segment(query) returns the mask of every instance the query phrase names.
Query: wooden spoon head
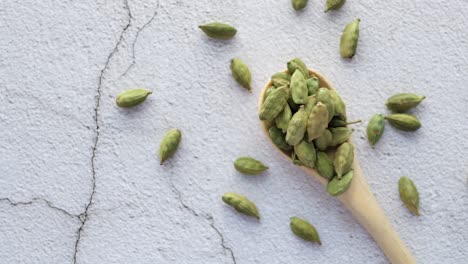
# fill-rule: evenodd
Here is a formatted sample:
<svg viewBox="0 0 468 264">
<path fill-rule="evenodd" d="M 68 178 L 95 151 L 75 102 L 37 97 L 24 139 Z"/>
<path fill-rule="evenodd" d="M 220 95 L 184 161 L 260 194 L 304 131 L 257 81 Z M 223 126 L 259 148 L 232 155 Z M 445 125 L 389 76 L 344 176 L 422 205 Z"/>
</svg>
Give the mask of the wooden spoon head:
<svg viewBox="0 0 468 264">
<path fill-rule="evenodd" d="M 270 141 L 271 144 L 281 153 L 287 158 L 291 161 L 291 151 L 285 151 L 277 147 L 272 141 L 269 135 L 268 129 L 272 126 L 271 122 L 266 121 L 262 121 L 262 128 L 264 133 Z M 330 81 L 325 78 L 324 76 L 317 72 L 309 69 L 310 74 L 316 76 L 319 80 L 319 87 L 324 87 L 333 90 L 337 90 L 333 86 Z M 319 181 L 324 185 L 328 184 L 328 180 L 320 176 L 316 170 L 305 166 L 299 166 L 307 173 L 311 175 Z M 265 86 L 260 94 L 258 104 L 258 110 L 260 111 L 261 106 L 265 98 L 266 92 L 272 85 L 271 79 Z M 287 72 L 287 70 L 284 71 Z M 292 162 L 291 163 L 293 166 Z"/>
</svg>

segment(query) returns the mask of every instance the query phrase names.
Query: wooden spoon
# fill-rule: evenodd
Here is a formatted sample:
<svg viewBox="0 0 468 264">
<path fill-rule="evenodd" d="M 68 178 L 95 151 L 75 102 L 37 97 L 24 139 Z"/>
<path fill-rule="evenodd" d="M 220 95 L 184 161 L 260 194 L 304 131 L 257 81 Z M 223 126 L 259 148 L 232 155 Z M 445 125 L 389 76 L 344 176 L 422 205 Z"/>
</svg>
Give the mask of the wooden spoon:
<svg viewBox="0 0 468 264">
<path fill-rule="evenodd" d="M 357 220 L 361 223 L 374 239 L 383 251 L 392 264 L 414 264 L 416 261 L 390 224 L 383 210 L 381 209 L 374 196 L 371 192 L 363 175 L 357 159 L 355 157 L 353 166 L 354 174 L 352 182 L 348 190 L 337 197 L 352 213 Z M 328 182 L 325 178 L 321 177 L 315 170 L 304 166 L 300 166 L 305 172 L 326 186 Z M 334 90 L 336 90 L 327 79 L 320 74 L 312 70 L 309 70 L 311 74 L 315 75 L 319 80 L 320 87 L 325 87 Z M 286 158 L 290 160 L 290 156 L 285 152 L 277 147 L 270 139 L 268 130 L 270 125 L 269 122 L 262 122 L 263 131 L 270 140 L 270 141 Z M 270 80 L 262 91 L 259 97 L 259 110 L 263 102 L 267 89 L 272 85 Z"/>
</svg>

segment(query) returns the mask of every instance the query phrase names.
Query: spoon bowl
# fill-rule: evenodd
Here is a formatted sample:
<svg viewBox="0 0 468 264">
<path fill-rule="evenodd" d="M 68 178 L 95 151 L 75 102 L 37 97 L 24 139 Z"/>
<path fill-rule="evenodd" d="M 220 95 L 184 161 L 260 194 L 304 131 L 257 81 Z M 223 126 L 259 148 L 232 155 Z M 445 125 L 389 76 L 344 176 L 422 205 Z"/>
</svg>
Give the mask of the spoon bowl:
<svg viewBox="0 0 468 264">
<path fill-rule="evenodd" d="M 408 249 L 390 224 L 384 212 L 377 202 L 374 196 L 370 191 L 369 187 L 363 175 L 357 159 L 355 157 L 353 165 L 354 174 L 352 182 L 349 188 L 342 194 L 337 197 L 351 212 L 360 223 L 369 233 L 374 239 L 392 264 L 415 264 L 416 261 Z M 289 153 L 278 148 L 272 141 L 268 131 L 272 124 L 272 122 L 262 121 L 262 128 L 264 133 L 269 139 L 271 144 L 286 158 L 291 160 Z M 319 87 L 325 87 L 332 90 L 336 90 L 333 86 L 331 82 L 318 72 L 309 69 L 310 74 L 315 75 L 319 80 Z M 300 166 L 303 171 L 317 180 L 326 187 L 328 180 L 320 176 L 316 170 L 304 166 Z M 272 85 L 271 79 L 266 85 L 260 94 L 259 99 L 259 111 L 265 98 L 266 92 Z M 347 142 L 352 143 L 351 138 Z"/>
</svg>

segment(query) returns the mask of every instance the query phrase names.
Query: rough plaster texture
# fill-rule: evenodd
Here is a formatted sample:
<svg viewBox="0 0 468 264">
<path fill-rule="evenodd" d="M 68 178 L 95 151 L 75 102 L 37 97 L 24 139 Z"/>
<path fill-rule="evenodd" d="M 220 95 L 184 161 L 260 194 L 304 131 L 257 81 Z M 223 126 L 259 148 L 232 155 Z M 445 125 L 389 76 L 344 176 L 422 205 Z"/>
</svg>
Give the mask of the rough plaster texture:
<svg viewBox="0 0 468 264">
<path fill-rule="evenodd" d="M 427 95 L 425 102 L 412 112 L 422 120 L 423 128 L 414 133 L 404 133 L 388 127 L 380 143 L 372 151 L 364 137 L 366 123 L 355 126 L 356 151 L 371 188 L 394 226 L 420 263 L 465 263 L 468 258 L 468 164 L 466 156 L 468 132 L 468 29 L 468 2 L 464 0 L 442 1 L 349 1 L 340 11 L 323 14 L 323 4 L 313 0 L 301 14 L 292 10 L 289 0 L 273 1 L 180 1 L 175 0 L 71 1 L 2 0 L 0 4 L 0 150 L 0 263 L 371 263 L 389 263 L 370 236 L 336 200 L 326 194 L 324 188 L 276 153 L 261 131 L 256 112 L 257 95 L 271 74 L 284 68 L 287 60 L 297 55 L 330 79 L 346 101 L 351 119 L 368 119 L 376 112 L 387 113 L 383 101 L 393 93 L 407 91 Z M 241 192 L 257 203 L 263 217 L 260 223 L 237 214 L 221 202 L 220 197 L 226 191 Z M 339 36 L 344 25 L 357 17 L 362 19 L 358 53 L 352 61 L 342 60 L 338 52 Z M 402 205 L 397 194 L 397 180 L 402 175 L 409 175 L 420 189 L 422 215 L 414 218 Z M 156 154 L 159 140 L 171 126 L 183 130 L 183 141 L 175 157 L 163 166 L 159 165 Z M 291 234 L 288 224 L 291 215 L 298 215 L 311 220 L 319 231 L 323 242 L 321 247 L 299 240 Z M 114 102 L 116 93 L 132 87 L 146 87 L 155 91 L 144 104 L 131 110 L 118 109 Z M 197 25 L 217 20 L 231 23 L 238 28 L 238 35 L 231 42 L 210 40 L 199 31 Z M 253 75 L 253 95 L 239 88 L 229 75 L 229 59 L 240 56 L 250 67 Z M 246 177 L 233 170 L 232 161 L 239 155 L 252 155 L 270 165 L 270 171 L 258 177 Z"/>
</svg>

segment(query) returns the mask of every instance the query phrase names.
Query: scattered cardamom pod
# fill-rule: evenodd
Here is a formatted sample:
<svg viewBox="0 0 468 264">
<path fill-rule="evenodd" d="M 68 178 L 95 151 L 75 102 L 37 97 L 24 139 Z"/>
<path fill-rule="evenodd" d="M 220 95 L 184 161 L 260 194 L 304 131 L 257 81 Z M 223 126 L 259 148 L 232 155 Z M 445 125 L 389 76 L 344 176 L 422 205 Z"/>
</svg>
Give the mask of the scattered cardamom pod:
<svg viewBox="0 0 468 264">
<path fill-rule="evenodd" d="M 256 175 L 259 174 L 268 169 L 268 167 L 266 166 L 261 162 L 257 160 L 250 157 L 240 157 L 234 162 L 234 166 L 236 170 L 244 174 L 252 175 Z"/>
<path fill-rule="evenodd" d="M 332 139 L 331 146 L 334 147 L 339 145 L 347 141 L 350 137 L 354 130 L 344 127 L 339 127 L 335 128 L 329 128 L 329 129 L 332 134 Z"/>
<path fill-rule="evenodd" d="M 128 90 L 124 91 L 117 95 L 116 102 L 118 106 L 124 108 L 128 108 L 133 107 L 142 103 L 146 100 L 147 96 L 151 94 L 153 92 L 147 89 L 143 89 L 139 88 L 141 89 L 136 89 Z"/>
<path fill-rule="evenodd" d="M 343 31 L 341 38 L 340 45 L 340 52 L 342 57 L 345 58 L 351 58 L 355 55 L 359 37 L 359 27 L 360 19 L 356 19 L 356 20 L 348 24 Z"/>
<path fill-rule="evenodd" d="M 329 147 L 331 146 L 333 138 L 333 136 L 330 130 L 329 129 L 325 129 L 322 135 L 315 139 L 314 142 L 316 146 L 320 151 L 324 151 Z"/>
<path fill-rule="evenodd" d="M 282 111 L 283 111 L 286 104 L 287 104 L 287 100 L 289 92 L 287 88 L 284 86 L 273 90 L 270 95 L 266 98 L 261 107 L 259 115 L 260 120 L 273 121 L 276 116 Z"/>
<path fill-rule="evenodd" d="M 308 0 L 291 0 L 293 8 L 297 11 L 302 10 L 307 4 Z"/>
<path fill-rule="evenodd" d="M 306 80 L 306 82 L 308 90 L 308 95 L 311 96 L 318 92 L 319 86 L 319 80 L 316 76 L 312 76 Z"/>
<path fill-rule="evenodd" d="M 223 40 L 232 38 L 236 33 L 238 31 L 234 27 L 228 24 L 227 24 L 216 22 L 207 24 L 203 25 L 198 26 L 204 33 L 210 37 L 218 39 L 223 39 Z"/>
<path fill-rule="evenodd" d="M 297 236 L 307 241 L 318 243 L 320 245 L 322 244 L 318 233 L 313 225 L 312 225 L 307 221 L 298 217 L 291 217 L 290 220 L 290 227 L 293 233 Z"/>
<path fill-rule="evenodd" d="M 401 112 L 405 112 L 412 108 L 418 106 L 421 101 L 425 99 L 425 96 L 420 96 L 415 94 L 409 93 L 402 93 L 391 96 L 388 100 L 387 99 L 386 105 L 388 109 L 394 112 L 400 113 Z"/>
<path fill-rule="evenodd" d="M 330 195 L 335 196 L 337 196 L 345 192 L 350 186 L 352 181 L 353 175 L 353 170 L 351 170 L 345 174 L 340 180 L 336 177 L 334 177 L 327 185 L 327 191 Z"/>
<path fill-rule="evenodd" d="M 319 174 L 323 177 L 329 180 L 333 179 L 334 173 L 334 167 L 333 162 L 325 152 L 318 151 L 317 154 L 316 162 L 315 166 Z"/>
<path fill-rule="evenodd" d="M 332 103 L 334 106 L 334 115 L 338 116 L 345 120 L 346 120 L 347 117 L 346 112 L 346 106 L 344 102 L 337 92 L 333 90 L 329 90 L 332 101 Z"/>
<path fill-rule="evenodd" d="M 420 128 L 421 124 L 419 120 L 416 116 L 408 114 L 393 114 L 391 115 L 385 117 L 385 118 L 390 124 L 391 125 L 396 128 L 405 131 L 414 131 Z"/>
<path fill-rule="evenodd" d="M 307 121 L 307 128 L 308 140 L 311 141 L 321 136 L 324 132 L 327 127 L 328 123 L 328 112 L 327 107 L 322 103 L 320 102 L 319 101 L 313 109 Z"/>
<path fill-rule="evenodd" d="M 269 134 L 271 139 L 276 146 L 283 150 L 290 150 L 293 148 L 286 142 L 285 138 L 285 134 L 280 129 L 275 126 L 273 126 L 269 128 Z"/>
<path fill-rule="evenodd" d="M 301 140 L 299 143 L 294 146 L 294 151 L 296 155 L 303 165 L 308 166 L 306 167 L 314 168 L 316 160 L 316 151 L 313 143 L 310 143 L 305 140 Z"/>
<path fill-rule="evenodd" d="M 317 93 L 317 101 L 323 103 L 327 108 L 329 116 L 329 118 L 327 121 L 327 122 L 331 121 L 331 120 L 335 114 L 335 104 L 334 104 L 330 89 L 324 88 L 323 87 L 319 89 Z"/>
<path fill-rule="evenodd" d="M 383 134 L 385 126 L 384 117 L 382 114 L 375 114 L 371 119 L 368 124 L 367 129 L 367 137 L 369 142 L 374 149 L 375 144 L 380 140 L 380 139 Z"/>
<path fill-rule="evenodd" d="M 291 95 L 294 103 L 299 104 L 304 104 L 306 99 L 308 96 L 308 90 L 305 78 L 299 70 L 296 70 L 293 74 L 291 78 L 290 88 L 291 90 Z"/>
<path fill-rule="evenodd" d="M 283 132 L 286 132 L 290 121 L 292 117 L 292 113 L 290 108 L 288 104 L 286 104 L 283 111 L 275 118 L 275 123 L 277 127 L 282 129 Z"/>
<path fill-rule="evenodd" d="M 227 204 L 231 206 L 236 210 L 239 212 L 248 216 L 256 217 L 259 221 L 260 220 L 260 216 L 257 208 L 256 205 L 244 196 L 237 193 L 231 192 L 227 192 L 229 193 L 226 193 L 222 196 L 222 200 Z"/>
<path fill-rule="evenodd" d="M 336 174 L 337 179 L 341 179 L 343 175 L 344 175 L 349 172 L 352 168 L 353 163 L 354 159 L 354 146 L 346 142 L 341 145 L 338 148 L 335 154 L 334 163 L 335 170 L 337 174 L 337 176 Z"/>
<path fill-rule="evenodd" d="M 289 123 L 289 125 L 287 129 L 286 137 L 286 141 L 289 145 L 293 146 L 299 143 L 303 138 L 306 131 L 307 121 L 307 114 L 305 111 L 304 106 L 301 106 L 299 110 L 294 114 Z"/>
<path fill-rule="evenodd" d="M 289 85 L 291 79 L 291 75 L 289 73 L 283 72 L 277 72 L 279 73 L 275 73 L 271 78 L 272 82 L 274 86 L 279 87 L 287 85 Z"/>
<path fill-rule="evenodd" d="M 413 182 L 412 180 L 405 176 L 404 176 L 399 179 L 399 191 L 400 197 L 403 202 L 408 209 L 414 214 L 419 216 L 420 215 L 419 210 L 419 194 L 416 187 Z"/>
<path fill-rule="evenodd" d="M 162 165 L 164 161 L 165 161 L 169 158 L 175 153 L 178 148 L 182 135 L 180 130 L 173 128 L 166 133 L 160 144 L 159 149 L 160 164 Z"/>
<path fill-rule="evenodd" d="M 241 61 L 240 59 L 236 58 L 235 58 L 231 60 L 230 67 L 233 76 L 237 83 L 251 92 L 251 74 L 249 69 L 246 64 Z"/>
<path fill-rule="evenodd" d="M 287 63 L 287 68 L 289 73 L 292 74 L 297 70 L 298 70 L 302 73 L 304 78 L 307 79 L 309 78 L 309 72 L 308 68 L 304 62 L 299 58 L 294 58 Z"/>
<path fill-rule="evenodd" d="M 330 10 L 335 10 L 340 8 L 345 2 L 345 0 L 327 0 L 326 3 L 325 13 L 326 12 L 328 12 Z"/>
</svg>

